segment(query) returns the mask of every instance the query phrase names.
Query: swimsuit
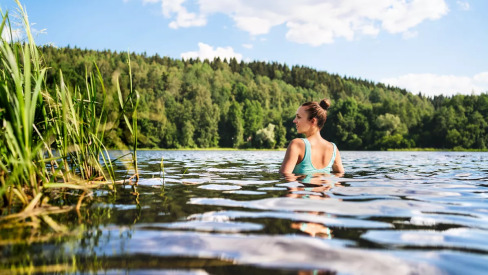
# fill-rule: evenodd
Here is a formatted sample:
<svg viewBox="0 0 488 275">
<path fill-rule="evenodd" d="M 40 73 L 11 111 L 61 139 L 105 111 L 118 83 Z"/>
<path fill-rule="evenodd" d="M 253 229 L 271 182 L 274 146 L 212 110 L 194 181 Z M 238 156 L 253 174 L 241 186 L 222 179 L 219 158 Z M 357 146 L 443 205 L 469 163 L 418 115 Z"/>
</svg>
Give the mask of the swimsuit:
<svg viewBox="0 0 488 275">
<path fill-rule="evenodd" d="M 310 143 L 307 138 L 302 138 L 302 139 L 305 143 L 305 153 L 303 159 L 300 163 L 296 165 L 293 171 L 293 174 L 301 174 L 322 173 L 326 173 L 330 174 L 336 155 L 336 146 L 333 142 L 333 154 L 331 159 L 328 165 L 324 168 L 320 169 L 316 169 L 313 165 L 311 159 L 311 147 Z"/>
</svg>

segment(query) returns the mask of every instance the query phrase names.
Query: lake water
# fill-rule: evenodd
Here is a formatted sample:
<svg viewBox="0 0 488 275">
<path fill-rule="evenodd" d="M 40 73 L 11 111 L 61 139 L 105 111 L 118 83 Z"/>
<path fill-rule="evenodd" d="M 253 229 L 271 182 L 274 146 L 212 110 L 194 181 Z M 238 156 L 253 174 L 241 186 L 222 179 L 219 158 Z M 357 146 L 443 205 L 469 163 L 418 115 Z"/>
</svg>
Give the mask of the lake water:
<svg viewBox="0 0 488 275">
<path fill-rule="evenodd" d="M 74 234 L 52 239 L 32 238 L 32 232 L 20 230 L 27 242 L 4 244 L 1 248 L 1 265 L 29 263 L 41 267 L 36 271 L 56 270 L 69 273 L 95 272 L 112 274 L 137 273 L 204 274 L 318 274 L 330 273 L 353 274 L 482 274 L 488 272 L 488 153 L 456 152 L 341 152 L 346 173 L 344 177 L 321 175 L 315 177 L 288 181 L 277 173 L 285 151 L 140 151 L 138 155 L 141 178 L 137 189 L 139 196 L 133 195 L 131 185 L 120 186 L 116 195 L 100 189 L 88 197 L 79 219 L 75 211 L 51 217 L 73 230 Z M 128 168 L 119 163 L 119 174 Z M 164 178 L 160 170 L 163 156 Z"/>
</svg>

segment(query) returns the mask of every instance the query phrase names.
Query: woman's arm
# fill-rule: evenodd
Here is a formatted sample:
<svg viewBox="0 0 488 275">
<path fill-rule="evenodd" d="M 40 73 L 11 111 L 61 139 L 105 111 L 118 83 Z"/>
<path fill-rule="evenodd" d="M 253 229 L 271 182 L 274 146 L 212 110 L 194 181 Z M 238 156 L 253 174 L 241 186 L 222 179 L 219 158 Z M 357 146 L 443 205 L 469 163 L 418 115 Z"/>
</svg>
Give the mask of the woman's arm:
<svg viewBox="0 0 488 275">
<path fill-rule="evenodd" d="M 337 147 L 336 152 L 336 157 L 332 167 L 332 172 L 336 173 L 340 173 L 341 174 L 345 173 L 345 171 L 342 162 L 339 150 Z"/>
<path fill-rule="evenodd" d="M 285 174 L 291 174 L 299 158 L 300 147 L 300 143 L 304 143 L 299 139 L 295 139 L 290 142 L 290 143 L 288 147 L 283 161 L 280 169 L 280 173 Z"/>
</svg>

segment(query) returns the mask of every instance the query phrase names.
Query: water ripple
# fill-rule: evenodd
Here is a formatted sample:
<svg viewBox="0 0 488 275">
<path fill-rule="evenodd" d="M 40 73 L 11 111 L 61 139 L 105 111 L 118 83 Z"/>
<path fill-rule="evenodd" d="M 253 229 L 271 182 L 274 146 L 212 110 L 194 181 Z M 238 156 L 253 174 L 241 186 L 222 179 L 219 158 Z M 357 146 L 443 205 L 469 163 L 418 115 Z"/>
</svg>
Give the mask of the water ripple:
<svg viewBox="0 0 488 275">
<path fill-rule="evenodd" d="M 352 228 L 393 228 L 391 224 L 383 222 L 353 219 L 334 217 L 330 215 L 326 216 L 303 213 L 285 212 L 270 212 L 272 211 L 258 212 L 232 211 L 220 211 L 218 212 L 208 212 L 201 214 L 190 215 L 188 219 L 207 221 L 215 221 L 230 220 L 246 218 L 265 218 L 284 219 L 296 221 L 302 221 L 322 224 L 333 227 Z"/>
<path fill-rule="evenodd" d="M 483 230 L 464 228 L 454 228 L 443 231 L 421 230 L 400 231 L 370 230 L 360 237 L 364 239 L 382 244 L 399 246 L 403 246 L 450 248 L 459 248 L 471 250 L 478 250 L 488 252 L 488 243 L 478 241 L 482 239 L 488 239 L 488 232 Z"/>
<path fill-rule="evenodd" d="M 130 239 L 125 242 L 124 251 L 118 249 L 120 244 L 116 237 L 111 237 L 109 242 L 99 249 L 98 253 L 108 256 L 114 256 L 122 253 L 167 256 L 202 257 L 228 260 L 241 264 L 249 264 L 267 267 L 284 268 L 329 270 L 352 274 L 440 274 L 441 270 L 435 266 L 424 262 L 408 260 L 378 251 L 368 251 L 343 247 L 332 242 L 321 242 L 311 238 L 295 236 L 276 236 L 242 235 L 235 234 L 231 235 L 213 234 L 190 232 L 169 232 L 149 230 L 135 230 Z M 104 233 L 113 236 L 120 235 L 118 231 Z"/>
<path fill-rule="evenodd" d="M 210 205 L 214 205 L 232 207 L 242 207 L 256 209 L 264 209 L 280 211 L 314 211 L 339 215 L 350 216 L 368 216 L 391 217 L 409 217 L 423 209 L 428 209 L 431 211 L 440 211 L 446 208 L 440 205 L 423 202 L 400 200 L 381 200 L 354 202 L 343 201 L 338 199 L 317 200 L 311 199 L 299 200 L 292 198 L 270 198 L 258 200 L 240 201 L 222 198 L 190 198 L 189 204 Z"/>
</svg>

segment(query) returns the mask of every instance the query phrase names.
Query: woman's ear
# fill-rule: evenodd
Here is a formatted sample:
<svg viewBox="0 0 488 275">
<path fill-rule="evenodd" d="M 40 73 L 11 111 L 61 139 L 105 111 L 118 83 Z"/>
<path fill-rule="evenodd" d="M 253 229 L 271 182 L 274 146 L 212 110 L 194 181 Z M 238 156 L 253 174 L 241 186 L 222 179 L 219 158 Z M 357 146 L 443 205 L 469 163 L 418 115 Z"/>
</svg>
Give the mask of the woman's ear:
<svg viewBox="0 0 488 275">
<path fill-rule="evenodd" d="M 312 122 L 311 120 L 312 124 L 317 125 L 318 121 L 317 118 L 313 117 L 315 118 L 312 118 Z"/>
</svg>

